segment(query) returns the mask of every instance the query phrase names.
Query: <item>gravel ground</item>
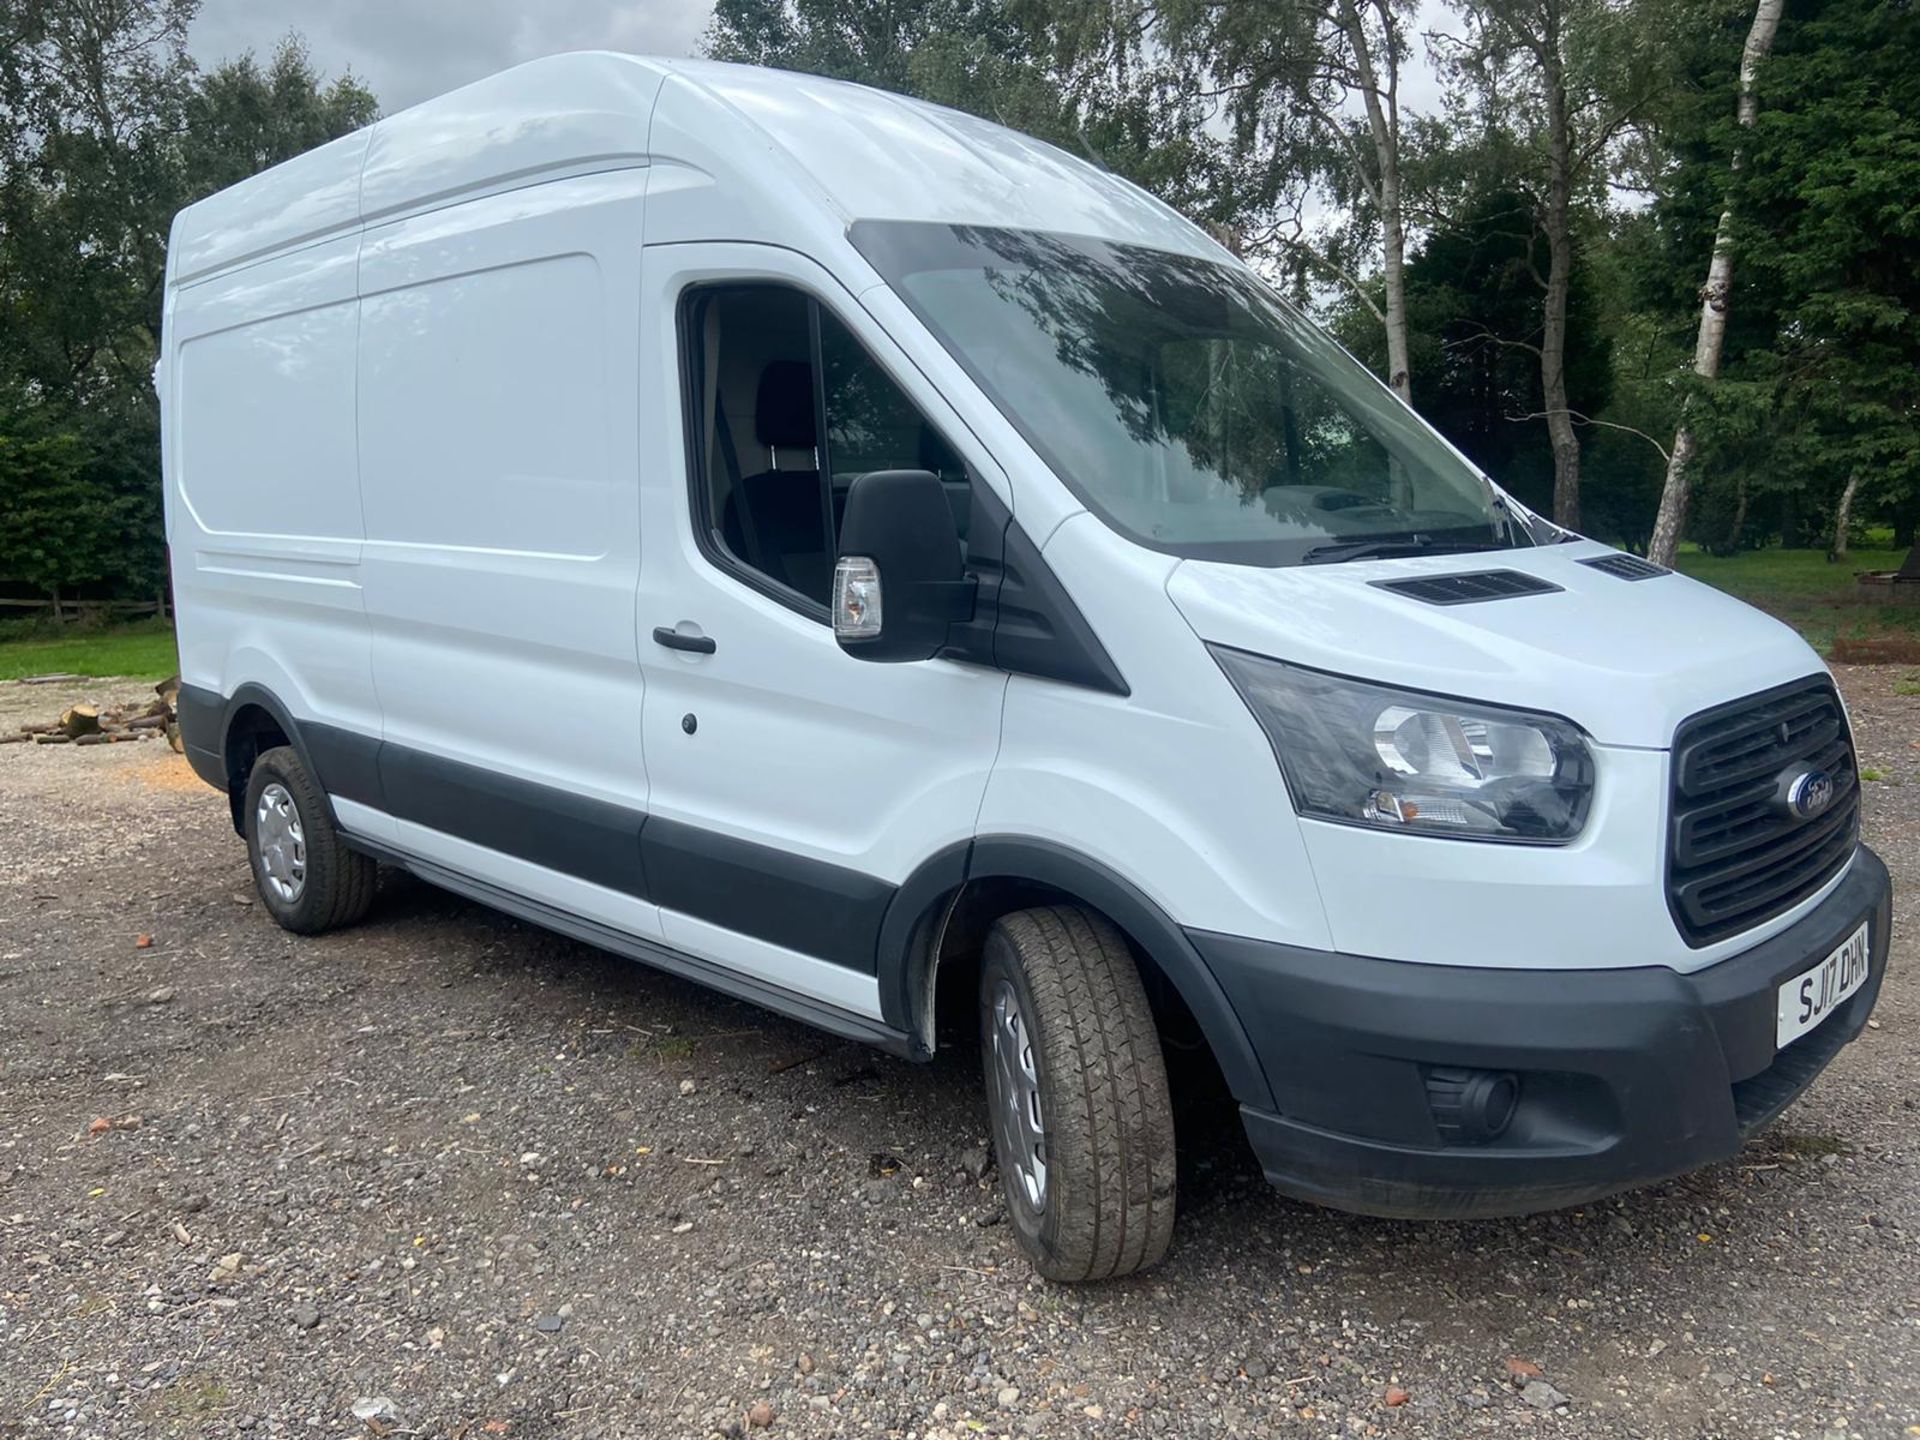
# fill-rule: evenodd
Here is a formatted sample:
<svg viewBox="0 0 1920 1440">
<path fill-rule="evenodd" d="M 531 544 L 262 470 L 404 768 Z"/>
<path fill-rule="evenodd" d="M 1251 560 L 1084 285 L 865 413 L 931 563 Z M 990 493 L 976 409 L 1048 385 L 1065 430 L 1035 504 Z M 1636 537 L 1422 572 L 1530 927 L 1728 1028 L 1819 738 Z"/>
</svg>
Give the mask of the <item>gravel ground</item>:
<svg viewBox="0 0 1920 1440">
<path fill-rule="evenodd" d="M 1810 1437 L 1920 1435 L 1920 1155 L 1916 1155 L 1914 896 L 1920 893 L 1920 731 L 1905 669 L 1845 671 L 1870 782 L 1865 827 L 1895 871 L 1900 930 L 1878 1020 L 1796 1107 L 1733 1163 L 1588 1209 L 1514 1221 L 1414 1225 L 1357 1219 L 1288 1202 L 1266 1189 L 1231 1124 L 1185 1132 L 1181 1223 L 1167 1264 L 1133 1281 L 1069 1290 L 1035 1281 L 1015 1250 L 986 1161 L 974 1055 L 917 1067 L 857 1048 L 396 878 L 365 926 L 314 941 L 282 934 L 256 905 L 223 802 L 158 745 L 0 748 L 0 1435 L 710 1436 L 766 1426 L 771 1436 L 1149 1435 Z M 0 685 L 0 726 L 80 698 Z"/>
</svg>

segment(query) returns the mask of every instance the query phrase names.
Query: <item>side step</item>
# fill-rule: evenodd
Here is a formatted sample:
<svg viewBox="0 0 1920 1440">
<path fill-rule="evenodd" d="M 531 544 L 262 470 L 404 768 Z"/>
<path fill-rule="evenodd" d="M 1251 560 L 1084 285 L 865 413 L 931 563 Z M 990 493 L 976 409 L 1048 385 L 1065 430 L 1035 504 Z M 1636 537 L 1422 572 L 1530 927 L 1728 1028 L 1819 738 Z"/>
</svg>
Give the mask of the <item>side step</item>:
<svg viewBox="0 0 1920 1440">
<path fill-rule="evenodd" d="M 430 884 L 583 943 L 653 967 L 823 1031 L 909 1059 L 922 1059 L 909 1033 L 813 999 L 801 996 L 716 964 L 513 893 L 492 884 L 350 835 L 349 844 L 378 860 L 406 870 Z"/>
</svg>

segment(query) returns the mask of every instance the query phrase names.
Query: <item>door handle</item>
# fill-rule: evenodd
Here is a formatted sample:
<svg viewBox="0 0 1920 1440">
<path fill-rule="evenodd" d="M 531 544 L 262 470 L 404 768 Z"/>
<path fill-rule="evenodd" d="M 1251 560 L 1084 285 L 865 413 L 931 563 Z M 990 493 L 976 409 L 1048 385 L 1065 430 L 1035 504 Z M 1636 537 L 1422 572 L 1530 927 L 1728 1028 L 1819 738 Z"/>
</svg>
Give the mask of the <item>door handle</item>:
<svg viewBox="0 0 1920 1440">
<path fill-rule="evenodd" d="M 700 654 L 714 654 L 717 647 L 713 638 L 704 635 L 683 633 L 673 628 L 663 626 L 654 628 L 653 635 L 655 642 L 666 648 Z"/>
</svg>

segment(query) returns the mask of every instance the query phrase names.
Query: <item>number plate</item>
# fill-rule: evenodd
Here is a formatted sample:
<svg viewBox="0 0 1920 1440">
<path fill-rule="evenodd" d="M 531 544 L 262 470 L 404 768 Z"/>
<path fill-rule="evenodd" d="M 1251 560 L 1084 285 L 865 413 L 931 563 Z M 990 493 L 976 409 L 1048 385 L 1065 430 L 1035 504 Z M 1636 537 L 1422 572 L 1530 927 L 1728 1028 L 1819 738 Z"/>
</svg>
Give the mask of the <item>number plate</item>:
<svg viewBox="0 0 1920 1440">
<path fill-rule="evenodd" d="M 1779 987 L 1775 1045 L 1782 1048 L 1812 1030 L 1864 985 L 1870 972 L 1869 925 L 1865 922 L 1822 961 Z"/>
</svg>

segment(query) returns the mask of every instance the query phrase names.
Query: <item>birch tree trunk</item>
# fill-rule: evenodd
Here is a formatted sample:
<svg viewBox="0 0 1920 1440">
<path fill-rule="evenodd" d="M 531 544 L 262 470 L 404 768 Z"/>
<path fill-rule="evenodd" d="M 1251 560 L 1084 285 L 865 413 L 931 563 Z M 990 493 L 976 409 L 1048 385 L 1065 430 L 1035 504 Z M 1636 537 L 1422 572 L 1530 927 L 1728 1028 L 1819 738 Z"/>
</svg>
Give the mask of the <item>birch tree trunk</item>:
<svg viewBox="0 0 1920 1440">
<path fill-rule="evenodd" d="M 1724 207 L 1719 218 L 1706 281 L 1701 290 L 1702 305 L 1693 366 L 1695 375 L 1706 382 L 1718 378 L 1725 336 L 1733 270 L 1732 212 L 1730 206 Z M 1696 447 L 1684 404 L 1663 484 L 1661 500 L 1648 552 L 1654 562 L 1671 567 L 1684 524 L 1690 495 L 1689 467 Z M 1742 52 L 1736 120 L 1743 129 L 1751 129 L 1757 117 L 1756 81 L 1759 67 L 1769 53 L 1784 11 L 1784 0 L 1757 0 L 1754 18 Z M 1729 166 L 1736 175 L 1742 166 L 1742 152 L 1736 147 Z"/>
<path fill-rule="evenodd" d="M 1383 315 L 1390 385 L 1403 400 L 1411 401 L 1405 262 L 1405 223 L 1398 141 L 1397 89 L 1398 67 L 1391 16 L 1385 4 L 1375 4 L 1385 30 L 1386 78 L 1382 88 L 1362 15 L 1353 0 L 1340 0 L 1341 24 L 1353 54 L 1378 172 L 1369 185 L 1379 208 L 1382 228 L 1382 259 L 1385 302 Z"/>
<path fill-rule="evenodd" d="M 1580 523 L 1580 448 L 1568 404 L 1565 369 L 1568 306 L 1573 262 L 1572 217 L 1573 145 L 1560 40 L 1560 6 L 1550 2 L 1545 8 L 1547 22 L 1540 52 L 1548 128 L 1548 201 L 1543 219 L 1549 250 L 1549 266 L 1543 310 L 1541 358 L 1542 396 L 1554 463 L 1553 521 L 1567 530 L 1578 530 Z"/>
<path fill-rule="evenodd" d="M 1836 561 L 1845 559 L 1848 553 L 1851 513 L 1859 482 L 1859 475 L 1856 471 L 1849 474 L 1837 506 L 1834 532 L 1829 551 L 1829 558 Z"/>
<path fill-rule="evenodd" d="M 1405 230 L 1396 142 L 1380 147 L 1383 242 L 1384 317 L 1390 385 L 1402 399 L 1411 402 L 1408 318 L 1405 271 Z"/>
</svg>

